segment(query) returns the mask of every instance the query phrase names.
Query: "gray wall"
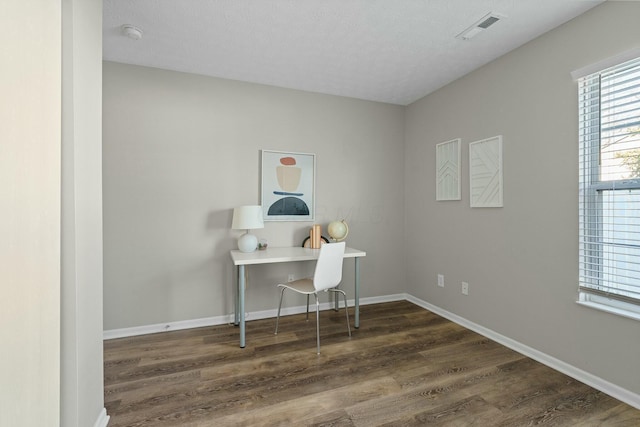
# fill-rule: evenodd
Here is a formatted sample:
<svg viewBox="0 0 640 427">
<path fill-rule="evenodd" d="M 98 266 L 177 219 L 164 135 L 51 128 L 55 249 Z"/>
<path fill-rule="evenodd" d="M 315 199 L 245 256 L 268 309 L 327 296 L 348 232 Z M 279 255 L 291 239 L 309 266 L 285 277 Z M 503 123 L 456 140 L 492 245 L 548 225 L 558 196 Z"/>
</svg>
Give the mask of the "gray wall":
<svg viewBox="0 0 640 427">
<path fill-rule="evenodd" d="M 0 250 L 0 387 L 0 426 L 55 426 L 59 424 L 60 378 L 60 161 L 61 138 L 60 109 L 61 75 L 60 71 L 61 25 L 60 1 L 32 1 L 10 0 L 3 3 L 0 15 L 0 37 L 3 41 L 0 63 L 0 115 L 2 122 L 0 129 Z M 26 32 L 25 22 L 30 24 Z"/>
<path fill-rule="evenodd" d="M 234 271 L 229 255 L 240 232 L 230 230 L 233 206 L 259 203 L 260 149 L 315 153 L 317 157 L 316 222 L 325 226 L 332 220 L 346 218 L 350 228 L 347 245 L 368 251 L 362 263 L 362 297 L 404 292 L 406 280 L 403 262 L 404 158 L 404 107 L 309 93 L 148 68 L 105 62 L 103 74 L 104 276 L 104 329 L 109 330 L 231 314 Z M 250 268 L 246 311 L 273 310 L 277 305 L 276 284 L 292 272 L 298 277 L 309 272 L 308 263 Z M 265 228 L 254 233 L 274 246 L 301 245 L 311 222 L 267 222 Z M 352 263 L 346 262 L 344 283 L 353 283 Z M 303 300 L 290 299 L 289 305 L 301 304 Z"/>
<path fill-rule="evenodd" d="M 102 312 L 103 308 L 102 203 L 101 139 L 102 9 L 102 0 L 65 0 L 62 7 L 63 29 L 62 160 L 62 264 L 61 303 L 62 310 L 61 327 L 61 425 L 65 427 L 78 427 L 106 425 L 106 418 L 103 406 L 103 379 Z"/>
<path fill-rule="evenodd" d="M 408 108 L 406 114 L 406 246 L 409 292 L 435 305 L 632 391 L 640 394 L 638 322 L 577 305 L 578 198 L 577 86 L 570 76 L 570 71 L 638 46 L 640 42 L 640 2 L 608 2 L 600 6 L 417 102 Z M 504 208 L 483 209 L 469 208 L 468 142 L 503 134 L 504 170 Z M 462 201 L 435 202 L 435 144 L 462 137 L 463 145 Z M 470 282 L 469 296 L 463 296 L 460 290 L 461 281 Z M 445 275 L 445 288 L 436 287 L 438 272 Z"/>
</svg>

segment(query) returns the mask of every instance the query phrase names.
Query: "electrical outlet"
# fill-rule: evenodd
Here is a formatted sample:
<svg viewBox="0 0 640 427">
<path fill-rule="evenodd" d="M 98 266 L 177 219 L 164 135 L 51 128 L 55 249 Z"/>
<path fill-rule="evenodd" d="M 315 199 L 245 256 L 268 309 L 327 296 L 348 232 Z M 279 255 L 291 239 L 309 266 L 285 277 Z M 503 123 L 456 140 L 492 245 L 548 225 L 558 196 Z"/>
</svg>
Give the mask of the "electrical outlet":
<svg viewBox="0 0 640 427">
<path fill-rule="evenodd" d="M 461 289 L 462 294 L 467 295 L 468 295 L 469 289 L 469 284 L 467 282 L 463 282 L 462 281 L 461 286 L 462 284 Z"/>
<path fill-rule="evenodd" d="M 288 277 L 288 282 L 290 282 L 294 281 L 294 274 L 289 274 Z"/>
<path fill-rule="evenodd" d="M 438 273 L 437 278 L 438 283 L 437 283 L 439 287 L 444 287 L 444 275 Z"/>
</svg>

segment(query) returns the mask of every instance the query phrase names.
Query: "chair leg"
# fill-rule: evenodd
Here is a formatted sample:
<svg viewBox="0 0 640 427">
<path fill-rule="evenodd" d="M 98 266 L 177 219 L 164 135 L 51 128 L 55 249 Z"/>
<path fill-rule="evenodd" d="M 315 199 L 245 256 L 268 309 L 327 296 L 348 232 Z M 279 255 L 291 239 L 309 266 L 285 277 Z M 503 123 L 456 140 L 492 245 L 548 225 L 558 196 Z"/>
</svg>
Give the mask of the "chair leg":
<svg viewBox="0 0 640 427">
<path fill-rule="evenodd" d="M 346 294 L 344 291 L 336 288 L 330 289 L 334 295 L 337 293 L 343 294 L 342 295 L 344 299 L 345 310 L 347 319 L 348 333 L 350 337 L 351 335 L 350 324 Z M 336 294 L 336 300 L 339 301 L 339 298 Z"/>
<path fill-rule="evenodd" d="M 277 335 L 278 331 L 279 317 L 280 317 L 281 307 L 283 299 L 284 292 L 286 288 L 283 287 L 281 291 L 280 301 L 279 303 L 276 321 L 276 323 L 274 335 Z"/>
<path fill-rule="evenodd" d="M 310 295 L 308 293 L 307 295 L 306 300 L 307 305 L 306 310 L 306 319 L 308 322 L 309 318 L 309 299 Z"/>
<path fill-rule="evenodd" d="M 320 334 L 319 321 L 320 323 L 319 314 L 319 304 L 318 295 L 314 294 L 316 302 L 316 314 L 317 344 L 317 353 L 319 356 L 320 352 Z"/>
<path fill-rule="evenodd" d="M 345 311 L 347 320 L 348 332 L 348 333 L 351 338 L 350 322 L 349 318 L 348 307 L 347 302 L 346 295 L 343 291 L 342 293 L 344 299 L 345 309 Z"/>
</svg>

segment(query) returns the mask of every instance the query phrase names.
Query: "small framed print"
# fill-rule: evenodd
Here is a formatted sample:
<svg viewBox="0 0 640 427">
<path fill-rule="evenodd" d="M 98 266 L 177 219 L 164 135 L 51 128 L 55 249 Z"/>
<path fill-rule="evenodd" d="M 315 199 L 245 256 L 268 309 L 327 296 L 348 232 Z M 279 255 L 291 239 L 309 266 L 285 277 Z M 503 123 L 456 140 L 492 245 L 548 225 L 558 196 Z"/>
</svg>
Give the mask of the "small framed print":
<svg viewBox="0 0 640 427">
<path fill-rule="evenodd" d="M 261 155 L 261 203 L 263 211 L 263 220 L 268 221 L 313 221 L 315 208 L 315 169 L 316 163 L 315 154 L 262 150 Z"/>
<path fill-rule="evenodd" d="M 441 143 L 436 145 L 436 201 L 461 200 L 460 170 L 461 158 L 460 151 L 461 139 L 455 139 L 450 141 Z"/>
<path fill-rule="evenodd" d="M 474 208 L 483 207 L 503 207 L 503 178 L 502 135 L 474 142 L 469 144 L 470 191 L 470 207 Z"/>
</svg>

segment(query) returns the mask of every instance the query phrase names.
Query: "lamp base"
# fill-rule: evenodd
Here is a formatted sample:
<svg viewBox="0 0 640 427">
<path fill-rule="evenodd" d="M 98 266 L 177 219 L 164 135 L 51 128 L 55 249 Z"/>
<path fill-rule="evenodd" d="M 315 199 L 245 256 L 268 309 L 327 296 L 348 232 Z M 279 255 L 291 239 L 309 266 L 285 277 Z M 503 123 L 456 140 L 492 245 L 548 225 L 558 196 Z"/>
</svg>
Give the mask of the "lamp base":
<svg viewBox="0 0 640 427">
<path fill-rule="evenodd" d="M 256 250 L 258 244 L 258 240 L 256 236 L 251 234 L 248 232 L 241 236 L 238 240 L 238 247 L 241 252 L 250 253 Z"/>
</svg>

